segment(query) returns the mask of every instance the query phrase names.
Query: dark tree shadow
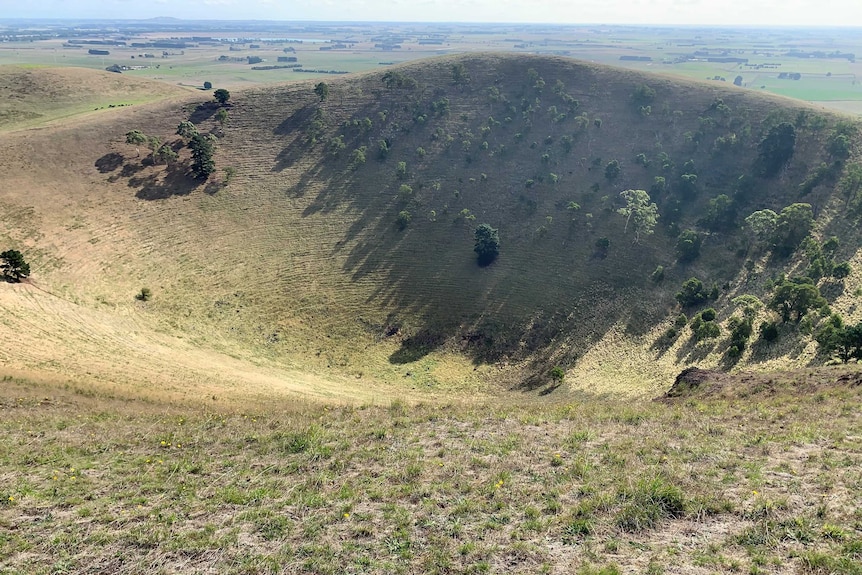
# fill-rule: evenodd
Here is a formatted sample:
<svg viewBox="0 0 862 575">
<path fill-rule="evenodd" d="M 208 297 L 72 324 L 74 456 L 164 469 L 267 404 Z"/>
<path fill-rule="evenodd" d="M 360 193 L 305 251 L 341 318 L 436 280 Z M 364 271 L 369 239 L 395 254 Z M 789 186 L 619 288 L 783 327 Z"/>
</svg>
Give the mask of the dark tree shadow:
<svg viewBox="0 0 862 575">
<path fill-rule="evenodd" d="M 681 348 L 677 351 L 677 362 L 684 363 L 691 363 L 704 360 L 717 346 L 717 340 L 713 339 L 698 341 L 692 333 L 689 338 Z"/>
<path fill-rule="evenodd" d="M 219 182 L 213 181 L 208 181 L 205 186 L 203 191 L 208 195 L 214 195 L 218 193 L 222 189 L 227 186 Z"/>
<path fill-rule="evenodd" d="M 188 195 L 194 190 L 202 185 L 203 181 L 193 178 L 189 173 L 186 165 L 182 163 L 168 165 L 163 172 L 141 177 L 134 177 L 129 180 L 129 187 L 137 188 L 136 198 L 146 200 L 157 200 L 166 199 L 173 196 L 183 196 Z"/>
<path fill-rule="evenodd" d="M 226 104 L 223 106 L 217 102 L 205 102 L 198 105 L 190 115 L 188 120 L 197 125 L 211 118 L 221 107 L 229 108 L 231 104 Z"/>
<path fill-rule="evenodd" d="M 408 338 L 403 341 L 401 347 L 392 354 L 389 359 L 389 363 L 400 365 L 414 362 L 421 359 L 442 346 L 445 341 L 445 337 L 440 334 L 427 331 L 425 331 Z"/>
<path fill-rule="evenodd" d="M 840 281 L 829 281 L 824 283 L 820 289 L 821 295 L 832 302 L 843 294 L 845 290 L 844 282 Z"/>
<path fill-rule="evenodd" d="M 539 393 L 540 396 L 545 396 L 549 395 L 555 391 L 561 386 L 561 382 L 555 382 L 542 389 Z"/>
<path fill-rule="evenodd" d="M 126 163 L 123 167 L 119 175 L 122 178 L 130 178 L 144 169 L 143 163 Z"/>
<path fill-rule="evenodd" d="M 661 358 L 666 353 L 667 353 L 680 336 L 678 332 L 674 337 L 669 337 L 663 333 L 654 340 L 650 347 L 650 350 L 656 352 L 656 359 Z"/>
<path fill-rule="evenodd" d="M 103 174 L 115 171 L 123 165 L 124 159 L 124 155 L 114 152 L 105 155 L 96 160 L 95 164 L 94 164 L 98 171 Z"/>
</svg>

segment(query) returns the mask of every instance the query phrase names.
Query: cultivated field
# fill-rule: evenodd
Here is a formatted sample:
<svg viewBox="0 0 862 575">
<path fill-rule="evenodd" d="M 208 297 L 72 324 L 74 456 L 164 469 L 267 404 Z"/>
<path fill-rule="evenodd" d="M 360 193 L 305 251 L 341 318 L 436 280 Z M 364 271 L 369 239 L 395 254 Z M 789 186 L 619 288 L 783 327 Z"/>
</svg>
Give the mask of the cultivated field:
<svg viewBox="0 0 862 575">
<path fill-rule="evenodd" d="M 102 69 L 111 65 L 135 67 L 124 74 L 198 88 L 206 81 L 226 87 L 330 77 L 329 74 L 295 72 L 293 68 L 258 70 L 253 68 L 298 63 L 303 70 L 358 72 L 437 55 L 480 51 L 556 55 L 635 69 L 731 83 L 740 75 L 743 87 L 788 96 L 846 112 L 862 114 L 862 64 L 855 59 L 862 56 L 862 35 L 856 29 L 796 29 L 664 28 L 586 25 L 376 24 L 277 23 L 253 25 L 226 22 L 171 24 L 120 22 L 86 34 L 57 25 L 35 32 L 7 23 L 5 42 L 0 42 L 0 64 L 74 66 Z M 90 49 L 108 50 L 108 55 L 88 55 Z M 146 46 L 155 42 L 171 42 L 178 46 Z M 278 57 L 296 57 L 296 62 L 279 62 Z M 81 43 L 90 41 L 105 42 L 104 46 Z M 264 60 L 250 65 L 248 57 Z M 790 79 L 791 74 L 801 74 L 800 79 Z"/>
</svg>

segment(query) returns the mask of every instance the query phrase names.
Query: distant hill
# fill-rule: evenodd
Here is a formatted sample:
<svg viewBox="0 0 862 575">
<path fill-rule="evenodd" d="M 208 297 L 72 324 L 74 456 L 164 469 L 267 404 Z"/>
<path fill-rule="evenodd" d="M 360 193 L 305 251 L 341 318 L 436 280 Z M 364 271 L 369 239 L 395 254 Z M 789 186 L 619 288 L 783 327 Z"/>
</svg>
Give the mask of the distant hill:
<svg viewBox="0 0 862 575">
<path fill-rule="evenodd" d="M 194 102 L 118 112 L 87 125 L 0 139 L 0 159 L 13 162 L 17 183 L 33 191 L 4 199 L 5 244 L 24 245 L 35 260 L 33 281 L 87 312 L 123 319 L 146 342 L 153 332 L 181 365 L 179 348 L 218 353 L 263 369 L 296 369 L 350 389 L 377 384 L 406 393 L 491 392 L 501 388 L 641 394 L 663 389 L 683 367 L 694 364 L 723 369 L 823 363 L 813 339 L 828 317 L 811 311 L 802 321 L 783 322 L 767 309 L 752 309 L 752 335 L 733 353 L 732 328 L 746 317 L 738 296 L 749 295 L 768 303 L 783 277 L 810 275 L 837 314 L 858 321 L 854 295 L 858 282 L 858 127 L 846 118 L 796 102 L 737 89 L 546 57 L 471 55 L 428 60 L 355 77 L 333 78 L 324 102 L 307 82 L 233 93 L 223 127 L 216 119 L 217 106 Z M 134 128 L 172 142 L 177 124 L 185 119 L 218 136 L 217 175 L 204 185 L 187 177 L 188 152 L 179 147 L 180 164 L 151 166 L 122 136 Z M 757 239 L 744 219 L 758 210 L 781 211 L 801 202 L 813 217 L 810 242 L 789 232 L 789 211 L 768 238 Z M 477 265 L 473 230 L 485 222 L 499 231 L 499 256 L 488 266 Z M 659 215 L 654 229 L 625 214 L 627 190 L 645 190 Z M 715 308 L 719 337 L 697 341 L 690 326 L 674 326 L 681 312 L 690 319 L 707 307 Z M 703 300 L 682 309 L 675 296 L 692 276 L 704 284 Z M 59 346 L 87 348 L 84 334 L 64 339 L 58 331 Z M 826 269 L 850 261 L 850 277 L 832 278 Z M 775 322 L 778 339 L 761 339 L 760 325 Z M 133 297 L 143 285 L 152 288 L 154 299 L 143 304 Z M 564 368 L 564 385 L 558 386 L 548 374 L 554 365 Z M 23 369 L 37 359 L 6 352 Z M 171 377 L 155 367 L 142 371 L 155 381 Z M 34 149 L 25 159 L 14 155 L 17 143 Z M 195 378 L 207 372 L 206 361 L 194 360 Z M 118 356 L 127 346 L 106 333 Z M 83 371 L 62 361 L 49 369 Z M 23 326 L 12 321 L 4 327 L 8 335 Z M 39 171 L 46 164 L 58 166 L 50 175 Z M 47 315 L 40 329 L 52 330 Z"/>
<path fill-rule="evenodd" d="M 110 107 L 125 106 L 161 99 L 167 96 L 182 94 L 184 90 L 153 81 L 132 78 L 114 73 L 77 68 L 50 68 L 7 66 L 0 66 L 0 131 L 35 125 L 81 113 Z"/>
</svg>

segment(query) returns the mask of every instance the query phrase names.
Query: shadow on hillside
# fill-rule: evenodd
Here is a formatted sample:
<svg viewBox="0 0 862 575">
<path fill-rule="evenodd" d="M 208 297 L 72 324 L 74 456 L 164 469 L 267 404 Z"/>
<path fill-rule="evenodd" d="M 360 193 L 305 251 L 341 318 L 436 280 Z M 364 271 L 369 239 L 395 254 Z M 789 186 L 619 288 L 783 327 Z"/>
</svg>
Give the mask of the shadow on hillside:
<svg viewBox="0 0 862 575">
<path fill-rule="evenodd" d="M 277 136 L 283 136 L 297 133 L 297 137 L 279 153 L 272 171 L 280 172 L 296 163 L 302 158 L 309 153 L 311 146 L 305 133 L 308 125 L 318 106 L 306 105 L 295 112 L 272 131 Z M 323 145 L 321 142 L 316 145 Z"/>
<path fill-rule="evenodd" d="M 390 356 L 389 362 L 393 364 L 399 365 L 411 363 L 419 360 L 441 347 L 445 342 L 445 338 L 442 334 L 425 331 L 409 337 L 402 342 L 401 347 Z"/>
<path fill-rule="evenodd" d="M 103 174 L 112 172 L 118 169 L 122 166 L 125 159 L 123 155 L 115 152 L 106 154 L 95 161 L 95 165 L 98 171 Z"/>
<path fill-rule="evenodd" d="M 797 337 L 796 330 L 796 326 L 784 324 L 779 326 L 779 333 L 778 338 L 773 341 L 767 341 L 762 337 L 758 337 L 751 345 L 751 361 L 757 363 L 768 361 L 787 356 L 794 358 L 799 357 L 805 349 L 807 343 L 801 338 Z"/>
<path fill-rule="evenodd" d="M 130 179 L 128 185 L 132 188 L 137 188 L 135 198 L 146 200 L 160 200 L 175 196 L 183 196 L 188 195 L 194 190 L 201 186 L 202 182 L 190 176 L 185 163 L 176 163 L 167 166 L 164 171 L 151 174 L 141 177 L 134 177 Z"/>
<path fill-rule="evenodd" d="M 678 332 L 674 336 L 670 337 L 665 333 L 658 336 L 653 342 L 650 347 L 651 351 L 655 352 L 655 359 L 659 359 L 664 356 L 681 336 Z"/>
<path fill-rule="evenodd" d="M 199 103 L 189 116 L 189 121 L 196 125 L 200 124 L 211 118 L 222 107 L 228 108 L 232 105 L 228 104 L 222 105 L 217 102 L 214 101 L 210 102 Z"/>
<path fill-rule="evenodd" d="M 696 363 L 704 360 L 718 347 L 718 340 L 714 339 L 698 341 L 693 333 L 680 348 L 677 352 L 676 357 L 677 363 Z"/>
<path fill-rule="evenodd" d="M 119 174 L 118 173 L 119 178 L 130 178 L 145 169 L 144 161 L 150 162 L 145 159 L 138 163 L 129 163 L 125 164 Z M 115 174 L 112 178 L 117 176 Z"/>
<path fill-rule="evenodd" d="M 649 244 L 631 247 L 622 237 L 623 220 L 614 211 L 618 190 L 606 182 L 602 169 L 587 173 L 589 161 L 612 152 L 593 140 L 613 126 L 613 99 L 604 95 L 593 100 L 590 116 L 606 116 L 605 128 L 591 122 L 577 129 L 571 116 L 558 122 L 546 114 L 536 114 L 520 127 L 521 110 L 510 111 L 507 102 L 533 101 L 537 96 L 528 80 L 501 87 L 507 98 L 490 100 L 483 86 L 497 85 L 499 77 L 526 78 L 520 64 L 491 70 L 467 63 L 474 81 L 471 88 L 451 89 L 450 65 L 429 66 L 420 82 L 439 86 L 437 90 L 385 89 L 381 83 L 364 90 L 375 97 L 358 99 L 351 109 L 326 109 L 322 127 L 316 124 L 317 103 L 301 104 L 271 124 L 272 136 L 282 142 L 270 169 L 275 173 L 291 170 L 285 195 L 297 199 L 304 218 L 314 218 L 337 210 L 345 223 L 332 240 L 331 257 L 340 263 L 345 275 L 371 292 L 365 303 L 371 309 L 402 314 L 412 328 L 389 361 L 400 366 L 419 360 L 443 346 L 462 353 L 477 364 L 502 362 L 534 375 L 517 384 L 515 389 L 554 391 L 548 371 L 555 365 L 570 365 L 587 349 L 619 324 L 629 336 L 644 335 L 666 311 L 666 303 L 648 301 L 634 309 L 624 309 L 614 302 L 650 298 L 642 283 L 659 261 Z M 485 268 L 477 266 L 473 232 L 483 222 L 501 229 L 500 259 Z M 556 62 L 539 72 L 550 85 L 558 77 L 569 86 L 597 84 L 594 70 Z M 631 128 L 621 112 L 618 129 L 630 140 L 654 146 L 654 127 Z M 649 185 L 659 168 L 625 172 L 633 187 Z M 365 145 L 366 162 L 353 171 L 348 168 L 353 152 Z M 612 86 L 620 102 L 629 102 L 631 86 Z M 563 104 L 546 90 L 542 109 Z M 341 137 L 345 147 L 336 155 L 330 154 L 330 142 Z M 566 207 L 573 199 L 583 204 L 582 213 L 566 212 Z M 594 247 L 604 233 L 611 237 L 611 249 Z M 691 122 L 702 113 L 702 103 L 691 103 Z M 570 134 L 571 150 L 561 151 L 561 137 Z M 567 181 L 556 187 L 549 183 L 548 172 Z M 401 230 L 397 223 L 402 211 L 411 218 Z M 448 112 L 437 114 L 433 107 L 445 100 Z M 665 128 L 668 142 L 683 129 Z M 354 128 L 370 117 L 374 128 Z M 406 163 L 407 175 L 396 173 L 399 162 Z M 410 185 L 412 193 L 400 194 L 400 185 Z M 689 156 L 674 148 L 678 160 Z M 308 135 L 319 134 L 313 147 Z M 476 110 L 480 102 L 481 114 L 462 113 Z"/>
</svg>

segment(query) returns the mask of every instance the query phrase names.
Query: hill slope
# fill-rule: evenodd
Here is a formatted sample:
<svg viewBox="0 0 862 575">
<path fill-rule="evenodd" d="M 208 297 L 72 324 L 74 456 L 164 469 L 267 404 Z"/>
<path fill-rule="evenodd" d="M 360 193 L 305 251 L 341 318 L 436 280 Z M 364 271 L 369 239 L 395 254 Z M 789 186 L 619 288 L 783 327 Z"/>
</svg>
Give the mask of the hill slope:
<svg viewBox="0 0 862 575">
<path fill-rule="evenodd" d="M 0 131 L 31 126 L 95 110 L 133 105 L 188 93 L 188 90 L 153 81 L 131 78 L 120 74 L 79 68 L 50 68 L 7 66 L 0 66 Z"/>
<path fill-rule="evenodd" d="M 566 367 L 567 383 L 557 395 L 579 389 L 602 393 L 656 393 L 683 367 L 695 362 L 721 367 L 820 362 L 809 334 L 819 319 L 801 331 L 788 323 L 777 343 L 758 342 L 730 361 L 726 337 L 697 343 L 686 335 L 668 340 L 663 335 L 680 312 L 674 295 L 691 275 L 718 287 L 714 305 L 726 335 L 735 295 L 750 294 L 769 300 L 768 280 L 781 273 L 803 273 L 808 263 L 798 252 L 782 258 L 747 238 L 741 226 L 746 215 L 766 207 L 777 212 L 798 201 L 813 205 L 815 238 L 841 237 L 833 260 L 856 262 L 855 198 L 847 181 L 855 163 L 858 134 L 841 118 L 791 102 L 721 86 L 697 84 L 553 58 L 473 56 L 438 59 L 329 83 L 329 98 L 321 102 L 308 83 L 234 93 L 224 127 L 215 120 L 216 106 L 187 103 L 113 112 L 96 122 L 56 128 L 49 133 L 16 133 L 0 139 L 0 158 L 11 167 L 3 198 L 4 244 L 22 245 L 34 262 L 33 284 L 2 289 L 5 307 L 20 311 L 4 321 L 5 335 L 44 329 L 66 353 L 5 350 L 7 365 L 87 374 L 91 357 L 129 358 L 128 382 L 144 369 L 147 343 L 132 343 L 121 334 L 139 330 L 145 342 L 164 341 L 165 369 L 154 369 L 153 380 L 171 380 L 168 365 L 194 363 L 197 377 L 206 377 L 209 353 L 255 364 L 278 378 L 285 365 L 353 393 L 378 380 L 403 393 L 547 387 L 550 366 Z M 152 165 L 124 142 L 125 131 L 139 129 L 168 141 L 185 118 L 219 135 L 217 166 L 230 169 L 202 185 L 187 176 L 187 151 L 174 166 Z M 658 227 L 638 240 L 619 212 L 627 189 L 646 189 L 658 208 Z M 773 171 L 761 141 L 784 121 L 794 126 L 793 155 Z M 500 256 L 488 267 L 477 266 L 472 231 L 481 222 L 500 229 Z M 855 273 L 841 282 L 819 280 L 834 307 L 852 320 Z M 684 262 L 675 250 L 681 230 L 694 230 L 701 254 Z M 87 338 L 113 322 L 122 322 L 107 339 L 120 345 L 87 344 Z M 152 302 L 134 302 L 133 295 L 144 285 L 154 290 Z M 835 136 L 845 136 L 848 154 L 835 156 Z M 54 307 L 33 289 L 38 285 L 60 302 Z M 663 265 L 663 280 L 649 279 Z M 109 379 L 111 366 L 95 370 Z"/>
</svg>

